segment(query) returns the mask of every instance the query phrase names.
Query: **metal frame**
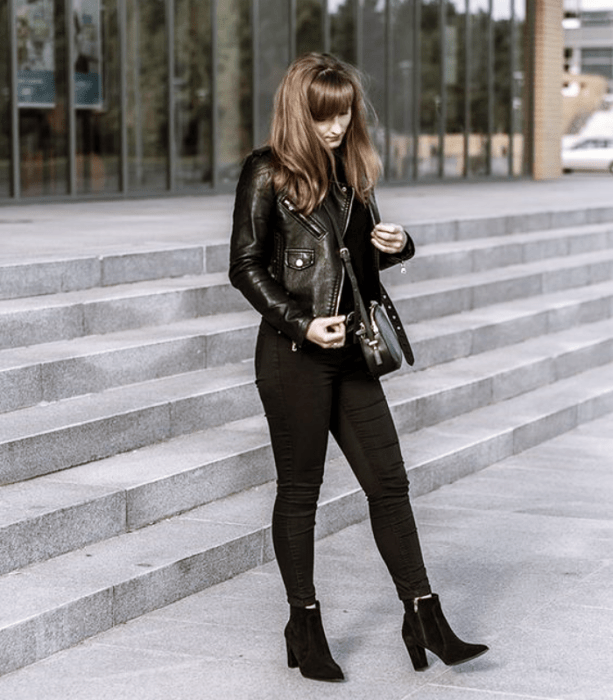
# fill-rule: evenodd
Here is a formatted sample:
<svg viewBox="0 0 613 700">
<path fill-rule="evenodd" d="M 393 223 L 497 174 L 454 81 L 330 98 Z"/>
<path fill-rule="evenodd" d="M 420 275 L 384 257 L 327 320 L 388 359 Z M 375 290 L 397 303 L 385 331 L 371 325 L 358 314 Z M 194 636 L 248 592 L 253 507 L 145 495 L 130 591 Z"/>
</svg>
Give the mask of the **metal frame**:
<svg viewBox="0 0 613 700">
<path fill-rule="evenodd" d="M 385 130 L 385 151 L 383 161 L 385 178 L 389 181 L 392 179 L 391 167 L 392 163 L 391 145 L 391 134 L 393 130 L 393 45 L 392 18 L 392 0 L 386 0 L 384 12 L 385 20 L 384 38 L 385 44 L 384 54 L 385 68 L 385 94 L 384 98 L 385 110 L 384 118 Z"/>
<path fill-rule="evenodd" d="M 464 108 L 464 148 L 463 171 L 463 177 L 467 178 L 470 172 L 469 161 L 469 145 L 471 120 L 470 117 L 470 98 L 471 92 L 470 85 L 472 73 L 472 67 L 470 47 L 471 33 L 470 0 L 465 0 L 465 53 L 464 57 L 465 63 Z"/>
<path fill-rule="evenodd" d="M 219 109 L 217 73 L 218 55 L 217 26 L 217 0 L 211 0 L 211 65 L 212 69 L 211 74 L 211 88 L 212 94 L 211 117 L 211 158 L 212 162 L 211 173 L 211 186 L 214 190 L 218 187 L 219 181 Z"/>
<path fill-rule="evenodd" d="M 252 143 L 255 144 L 259 142 L 261 125 L 260 122 L 259 97 L 260 87 L 260 74 L 257 68 L 260 63 L 259 39 L 258 32 L 252 31 L 251 39 L 252 51 L 252 64 L 254 68 L 252 72 Z M 251 15 L 250 19 L 253 27 L 259 27 L 260 9 L 260 0 L 251 0 Z"/>
<path fill-rule="evenodd" d="M 536 59 L 535 48 L 536 0 L 526 0 L 526 30 L 530 39 L 526 50 L 527 54 L 524 64 L 524 126 L 524 146 L 522 164 L 522 175 L 533 175 L 535 159 L 535 140 L 534 135 L 535 129 L 533 116 L 535 111 L 535 95 L 534 72 Z"/>
<path fill-rule="evenodd" d="M 72 0 L 65 0 L 65 28 L 67 48 L 66 55 L 66 96 L 68 131 L 67 138 L 68 161 L 67 165 L 68 173 L 68 194 L 72 197 L 76 196 L 77 192 L 76 163 L 76 119 L 75 96 L 75 79 L 74 75 L 75 59 L 74 45 L 75 35 L 73 16 L 74 5 Z"/>
<path fill-rule="evenodd" d="M 166 28 L 167 46 L 167 72 L 168 76 L 167 87 L 168 123 L 168 131 L 167 135 L 168 141 L 167 172 L 167 189 L 171 192 L 175 191 L 176 187 L 177 157 L 176 157 L 175 110 L 176 106 L 175 93 L 175 7 L 174 0 L 165 0 L 166 20 L 167 24 Z"/>
<path fill-rule="evenodd" d="M 510 26 L 511 58 L 509 67 L 510 73 L 509 77 L 510 85 L 509 116 L 509 125 L 510 135 L 508 154 L 508 172 L 509 176 L 514 176 L 514 147 L 516 123 L 515 118 L 515 110 L 514 106 L 515 100 L 515 90 L 514 77 L 516 70 L 516 53 L 515 49 L 517 40 L 517 33 L 515 13 L 515 0 L 510 0 Z"/>
<path fill-rule="evenodd" d="M 419 177 L 419 147 L 421 115 L 421 75 L 422 71 L 421 52 L 421 5 L 419 0 L 414 1 L 413 24 L 413 56 L 414 76 L 413 85 L 414 89 L 412 98 L 413 108 L 413 114 L 412 118 L 413 132 L 412 175 L 412 181 L 418 181 Z"/>
<path fill-rule="evenodd" d="M 121 69 L 120 74 L 120 192 L 126 196 L 129 190 L 128 160 L 129 156 L 128 149 L 128 136 L 127 121 L 128 117 L 127 96 L 127 72 Z M 127 65 L 127 17 L 126 0 L 117 0 L 117 7 L 120 61 L 121 66 Z"/>
<path fill-rule="evenodd" d="M 445 151 L 445 140 L 447 120 L 447 91 L 446 87 L 447 61 L 448 59 L 446 47 L 446 0 L 439 0 L 439 44 L 441 72 L 440 79 L 440 96 L 438 132 L 439 140 L 439 148 L 438 177 L 444 179 Z"/>
<path fill-rule="evenodd" d="M 323 46 L 324 52 L 329 53 L 331 49 L 331 27 L 329 11 L 328 6 L 328 0 L 323 0 L 322 5 L 323 38 Z"/>
<path fill-rule="evenodd" d="M 9 43 L 10 79 L 11 123 L 10 127 L 11 133 L 11 176 L 10 191 L 13 199 L 18 200 L 21 198 L 21 180 L 20 157 L 19 130 L 18 86 L 17 69 L 17 46 L 15 6 L 12 0 L 8 0 L 8 20 L 10 24 L 8 29 Z"/>
<path fill-rule="evenodd" d="M 361 71 L 364 64 L 364 39 L 363 0 L 354 0 L 354 11 L 355 45 L 356 67 Z"/>
<path fill-rule="evenodd" d="M 487 76 L 488 104 L 488 130 L 486 144 L 486 173 L 488 176 L 492 174 L 492 137 L 494 125 L 494 104 L 495 86 L 494 63 L 494 43 L 492 14 L 493 12 L 493 0 L 488 0 L 487 42 L 487 63 L 488 61 Z"/>
</svg>

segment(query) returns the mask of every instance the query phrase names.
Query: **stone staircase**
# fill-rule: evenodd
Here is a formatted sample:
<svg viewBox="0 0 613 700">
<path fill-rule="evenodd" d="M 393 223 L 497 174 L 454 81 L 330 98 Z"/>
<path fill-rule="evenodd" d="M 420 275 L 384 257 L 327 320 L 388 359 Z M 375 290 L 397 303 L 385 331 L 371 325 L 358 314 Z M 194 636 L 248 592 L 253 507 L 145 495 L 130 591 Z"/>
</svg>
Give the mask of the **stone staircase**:
<svg viewBox="0 0 613 700">
<path fill-rule="evenodd" d="M 226 280 L 227 242 L 215 242 L 202 246 L 166 247 L 0 264 L 0 674 L 20 668 L 118 624 L 187 596 L 271 559 L 270 513 L 274 496 L 274 472 L 265 423 L 253 381 L 252 354 L 259 318 Z M 411 226 L 419 250 L 404 276 L 396 269 L 385 273 L 386 283 L 408 328 L 418 363 L 384 380 L 401 439 L 415 497 L 613 410 L 613 209 L 593 209 Z M 330 534 L 366 517 L 366 500 L 335 445 L 331 446 L 318 519 L 318 537 Z"/>
</svg>

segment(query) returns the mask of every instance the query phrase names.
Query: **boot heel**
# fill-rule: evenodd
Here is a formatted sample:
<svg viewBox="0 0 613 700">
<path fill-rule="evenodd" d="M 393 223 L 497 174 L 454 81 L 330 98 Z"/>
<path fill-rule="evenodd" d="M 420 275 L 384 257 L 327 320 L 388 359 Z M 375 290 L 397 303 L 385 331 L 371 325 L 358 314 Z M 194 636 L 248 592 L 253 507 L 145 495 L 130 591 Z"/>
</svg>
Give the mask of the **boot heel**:
<svg viewBox="0 0 613 700">
<path fill-rule="evenodd" d="M 325 635 L 322 623 L 319 603 L 316 603 L 316 608 L 290 607 L 290 619 L 285 629 L 285 633 L 288 664 L 290 668 L 298 667 L 303 677 L 321 681 L 338 682 L 344 680 L 343 672 L 332 657 Z"/>
<path fill-rule="evenodd" d="M 412 603 L 405 602 L 405 615 L 403 624 L 402 635 L 416 670 L 420 670 L 416 664 L 420 664 L 425 658 L 425 648 L 437 655 L 446 665 L 453 666 L 473 659 L 488 651 L 488 646 L 481 644 L 471 644 L 463 641 L 455 635 L 445 617 L 441 608 L 439 598 L 435 593 L 427 597 L 416 598 Z"/>
<path fill-rule="evenodd" d="M 288 668 L 294 668 L 298 667 L 298 662 L 296 657 L 288 641 L 286 641 L 287 656 Z"/>
<path fill-rule="evenodd" d="M 405 644 L 415 671 L 424 671 L 428 666 L 427 658 L 424 648 L 416 644 L 411 644 L 409 641 L 405 640 Z"/>
</svg>

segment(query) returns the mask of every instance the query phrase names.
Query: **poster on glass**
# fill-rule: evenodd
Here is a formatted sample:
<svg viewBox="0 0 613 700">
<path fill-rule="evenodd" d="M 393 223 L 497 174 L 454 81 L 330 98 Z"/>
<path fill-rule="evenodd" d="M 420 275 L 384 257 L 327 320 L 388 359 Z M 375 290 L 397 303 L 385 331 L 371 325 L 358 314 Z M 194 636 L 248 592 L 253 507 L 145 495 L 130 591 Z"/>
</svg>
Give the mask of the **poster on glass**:
<svg viewBox="0 0 613 700">
<path fill-rule="evenodd" d="M 75 107 L 81 109 L 102 109 L 101 66 L 100 0 L 73 0 L 73 5 L 75 73 Z"/>
<path fill-rule="evenodd" d="M 34 107 L 51 108 L 55 106 L 55 44 L 54 21 L 54 0 L 16 0 L 15 13 L 17 44 L 18 103 L 20 107 Z"/>
</svg>

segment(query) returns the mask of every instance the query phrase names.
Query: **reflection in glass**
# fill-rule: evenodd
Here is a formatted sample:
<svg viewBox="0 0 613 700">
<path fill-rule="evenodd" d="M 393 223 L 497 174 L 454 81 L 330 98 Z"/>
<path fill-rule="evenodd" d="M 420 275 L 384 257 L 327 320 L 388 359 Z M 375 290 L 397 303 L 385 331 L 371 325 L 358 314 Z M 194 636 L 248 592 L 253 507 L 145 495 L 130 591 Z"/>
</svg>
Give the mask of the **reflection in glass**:
<svg viewBox="0 0 613 700">
<path fill-rule="evenodd" d="M 17 28 L 17 54 L 19 109 L 19 132 L 21 190 L 22 196 L 62 195 L 68 192 L 67 143 L 67 128 L 66 41 L 64 3 L 38 0 L 32 3 L 18 0 L 15 5 Z"/>
<path fill-rule="evenodd" d="M 510 175 L 509 168 L 512 97 L 511 91 L 512 81 L 512 43 L 511 10 L 510 0 L 495 0 L 493 7 L 494 55 L 494 101 L 493 128 L 491 152 L 492 160 L 492 175 L 505 176 Z"/>
<path fill-rule="evenodd" d="M 76 170 L 77 192 L 82 193 L 118 192 L 120 185 L 120 58 L 117 5 L 117 0 L 78 2 L 74 0 L 75 45 L 76 121 Z"/>
<path fill-rule="evenodd" d="M 355 23 L 356 0 L 327 0 L 330 26 L 330 50 L 332 54 L 345 61 L 355 65 L 357 61 L 357 55 L 355 39 L 356 28 Z M 374 14 L 379 12 L 377 5 L 385 5 L 379 0 L 370 0 L 364 4 L 365 21 L 363 25 L 368 26 L 366 16 L 370 9 Z M 368 28 L 375 33 L 369 35 L 369 48 L 375 49 L 379 38 L 378 29 L 374 26 Z"/>
<path fill-rule="evenodd" d="M 217 76 L 219 112 L 218 117 L 219 128 L 217 149 L 219 183 L 233 184 L 238 177 L 241 161 L 253 147 L 252 96 L 252 62 L 250 14 L 250 0 L 225 0 L 217 4 L 218 55 Z"/>
<path fill-rule="evenodd" d="M 470 113 L 469 120 L 470 129 L 468 151 L 468 173 L 474 175 L 484 175 L 489 173 L 489 114 L 488 91 L 489 29 L 489 0 L 470 0 L 470 48 L 469 61 L 470 71 L 469 76 Z"/>
<path fill-rule="evenodd" d="M 257 68 L 259 72 L 257 103 L 257 116 L 258 132 L 254 146 L 258 146 L 266 141 L 268 137 L 275 93 L 289 63 L 289 41 L 279 40 L 288 36 L 289 16 L 289 4 L 284 0 L 260 0 L 259 19 L 259 31 L 257 35 L 259 64 Z"/>
<path fill-rule="evenodd" d="M 193 189 L 198 190 L 206 183 L 212 183 L 212 33 L 211 0 L 175 0 L 175 68 L 174 91 L 175 115 L 176 185 L 179 190 Z"/>
<path fill-rule="evenodd" d="M 413 0 L 394 0 L 392 7 L 392 48 L 393 52 L 392 65 L 392 84 L 396 87 L 391 97 L 392 119 L 392 132 L 390 136 L 390 159 L 388 171 L 390 179 L 400 181 L 410 180 L 413 176 L 414 146 L 414 95 L 415 85 L 414 6 Z"/>
<path fill-rule="evenodd" d="M 168 154 L 168 101 L 167 97 L 168 71 L 166 25 L 164 0 L 126 0 L 128 53 L 125 68 L 127 72 L 128 100 L 127 118 L 128 124 L 128 185 L 130 190 L 153 191 L 167 190 Z"/>
<path fill-rule="evenodd" d="M 420 11 L 420 51 L 421 57 L 420 132 L 418 150 L 418 173 L 420 177 L 430 177 L 438 175 L 439 169 L 439 125 L 441 117 L 441 106 L 442 102 L 441 87 L 441 73 L 442 67 L 441 54 L 440 21 L 439 23 L 440 10 L 438 0 L 422 0 Z"/>
<path fill-rule="evenodd" d="M 445 9 L 445 27 L 444 44 L 445 48 L 444 73 L 444 83 L 446 91 L 446 119 L 444 143 L 444 176 L 450 178 L 461 177 L 466 173 L 464 132 L 466 121 L 466 63 L 465 59 L 466 51 L 466 5 L 465 0 L 444 0 L 446 4 Z"/>
<path fill-rule="evenodd" d="M 324 50 L 324 34 L 323 25 L 324 19 L 323 15 L 324 9 L 323 2 L 326 0 L 297 0 L 296 7 L 296 45 L 297 57 L 307 52 L 320 51 Z"/>
<path fill-rule="evenodd" d="M 10 197 L 11 183 L 11 140 L 10 135 L 11 115 L 9 57 L 8 12 L 8 4 L 4 1 L 0 6 L 0 198 Z"/>
</svg>

